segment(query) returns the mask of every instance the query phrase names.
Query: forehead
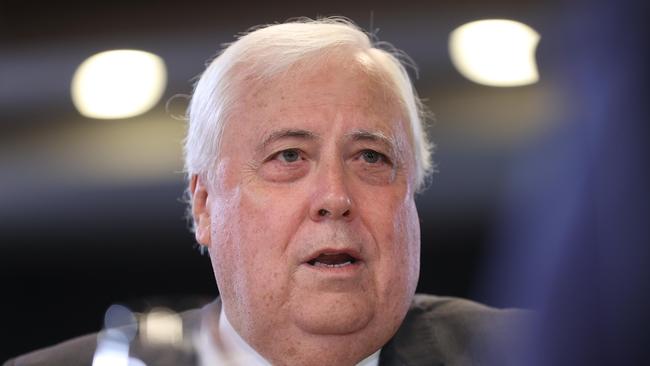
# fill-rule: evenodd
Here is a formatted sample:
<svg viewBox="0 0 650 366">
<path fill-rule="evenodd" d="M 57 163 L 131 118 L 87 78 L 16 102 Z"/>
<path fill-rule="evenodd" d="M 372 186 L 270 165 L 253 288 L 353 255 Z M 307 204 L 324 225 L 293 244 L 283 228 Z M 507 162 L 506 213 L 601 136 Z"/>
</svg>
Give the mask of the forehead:
<svg viewBox="0 0 650 366">
<path fill-rule="evenodd" d="M 260 136 L 275 128 L 294 128 L 298 127 L 316 130 L 324 130 L 337 124 L 353 129 L 374 130 L 389 135 L 395 135 L 398 130 L 406 130 L 405 114 L 394 88 L 391 88 L 386 76 L 372 67 L 368 67 L 368 61 L 362 62 L 356 57 L 333 57 L 317 63 L 311 62 L 299 63 L 288 70 L 268 79 L 258 80 L 247 80 L 240 85 L 239 97 L 232 111 L 232 120 L 237 120 L 238 125 L 244 123 L 254 135 Z"/>
</svg>

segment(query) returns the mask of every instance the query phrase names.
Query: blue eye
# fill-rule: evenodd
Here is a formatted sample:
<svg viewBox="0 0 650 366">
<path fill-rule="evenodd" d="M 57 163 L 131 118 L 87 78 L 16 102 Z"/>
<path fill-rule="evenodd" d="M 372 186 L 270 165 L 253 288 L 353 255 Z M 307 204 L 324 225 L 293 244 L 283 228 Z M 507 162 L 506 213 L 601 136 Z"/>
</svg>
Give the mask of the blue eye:
<svg viewBox="0 0 650 366">
<path fill-rule="evenodd" d="M 297 150 L 293 149 L 290 149 L 280 152 L 280 156 L 283 161 L 289 163 L 297 161 L 300 159 L 300 154 Z"/>
<path fill-rule="evenodd" d="M 362 158 L 368 163 L 374 164 L 378 162 L 383 156 L 382 154 L 372 150 L 364 150 L 361 154 Z"/>
</svg>

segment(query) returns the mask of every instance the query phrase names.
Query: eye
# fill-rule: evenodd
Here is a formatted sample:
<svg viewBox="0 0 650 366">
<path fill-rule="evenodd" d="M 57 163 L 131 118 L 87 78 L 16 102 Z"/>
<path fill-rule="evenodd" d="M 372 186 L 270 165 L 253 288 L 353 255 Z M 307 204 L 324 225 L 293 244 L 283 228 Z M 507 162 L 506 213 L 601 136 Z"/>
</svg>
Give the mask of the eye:
<svg viewBox="0 0 650 366">
<path fill-rule="evenodd" d="M 280 152 L 277 155 L 279 159 L 286 163 L 291 163 L 300 160 L 300 153 L 298 150 L 294 149 L 288 149 Z"/>
<path fill-rule="evenodd" d="M 371 149 L 363 149 L 355 154 L 351 165 L 358 177 L 360 177 L 363 181 L 372 185 L 384 185 L 389 184 L 394 180 L 396 168 L 391 160 L 387 155 Z"/>
<path fill-rule="evenodd" d="M 365 162 L 372 164 L 375 164 L 381 160 L 386 160 L 385 156 L 382 154 L 373 150 L 365 150 L 361 152 L 361 156 Z"/>
<path fill-rule="evenodd" d="M 299 179 L 308 173 L 310 168 L 309 159 L 309 155 L 301 149 L 297 148 L 289 148 L 282 150 L 277 150 L 266 158 L 258 171 L 262 178 L 270 182 L 283 183 L 288 183 Z"/>
</svg>

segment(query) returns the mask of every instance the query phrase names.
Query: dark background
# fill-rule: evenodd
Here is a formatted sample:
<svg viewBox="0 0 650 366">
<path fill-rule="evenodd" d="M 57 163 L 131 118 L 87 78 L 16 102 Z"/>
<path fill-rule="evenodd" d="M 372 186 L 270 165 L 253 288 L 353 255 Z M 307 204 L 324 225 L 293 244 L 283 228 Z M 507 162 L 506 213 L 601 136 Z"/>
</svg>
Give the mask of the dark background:
<svg viewBox="0 0 650 366">
<path fill-rule="evenodd" d="M 510 216 L 508 197 L 545 190 L 555 177 L 532 174 L 522 178 L 522 160 L 564 122 L 573 104 L 564 80 L 556 76 L 552 61 L 566 50 L 550 47 L 548 39 L 557 39 L 562 8 L 553 2 L 517 1 L 356 2 L 328 1 L 315 5 L 304 2 L 132 1 L 93 2 L 64 0 L 55 2 L 2 0 L 0 9 L 0 279 L 2 287 L 0 360 L 101 328 L 103 313 L 111 303 L 124 303 L 139 311 L 161 304 L 179 311 L 203 303 L 217 294 L 208 257 L 199 254 L 185 219 L 181 150 L 184 122 L 175 117 L 183 113 L 193 80 L 223 43 L 231 41 L 233 35 L 255 25 L 282 21 L 296 16 L 343 15 L 407 52 L 420 67 L 415 87 L 437 118 L 429 132 L 437 147 L 434 156 L 439 171 L 432 178 L 429 189 L 417 198 L 422 230 L 422 262 L 419 292 L 467 297 L 496 306 L 526 306 L 515 297 L 495 296 L 485 284 Z M 70 99 L 69 85 L 76 67 L 93 53 L 116 48 L 139 48 L 162 56 L 168 67 L 168 85 L 160 104 L 144 115 L 117 121 L 91 120 L 77 114 Z M 512 88 L 492 88 L 471 83 L 455 71 L 448 56 L 447 37 L 454 28 L 466 22 L 485 18 L 507 18 L 524 22 L 541 33 L 542 39 L 538 52 L 541 80 L 535 85 Z"/>
</svg>

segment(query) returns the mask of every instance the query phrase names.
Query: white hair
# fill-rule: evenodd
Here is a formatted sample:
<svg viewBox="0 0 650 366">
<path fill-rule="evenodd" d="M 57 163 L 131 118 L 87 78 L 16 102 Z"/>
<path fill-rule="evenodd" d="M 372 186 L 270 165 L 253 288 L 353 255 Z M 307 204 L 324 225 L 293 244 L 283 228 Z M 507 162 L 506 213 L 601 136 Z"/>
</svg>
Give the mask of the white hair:
<svg viewBox="0 0 650 366">
<path fill-rule="evenodd" d="M 414 65 L 407 56 L 386 43 L 375 41 L 350 21 L 339 16 L 314 20 L 303 18 L 285 23 L 256 27 L 225 47 L 219 55 L 211 61 L 195 86 L 188 112 L 189 126 L 184 148 L 185 156 L 185 171 L 189 179 L 196 174 L 205 174 L 209 177 L 219 158 L 221 140 L 229 113 L 237 99 L 237 87 L 247 80 L 267 80 L 301 62 L 321 59 L 334 51 L 355 54 L 361 53 L 378 65 L 380 74 L 395 91 L 410 121 L 410 136 L 413 140 L 416 175 L 414 179 L 416 191 L 422 190 L 426 178 L 432 169 L 431 156 L 431 144 L 427 137 L 424 124 L 427 118 L 422 105 L 413 87 L 405 67 Z"/>
</svg>

